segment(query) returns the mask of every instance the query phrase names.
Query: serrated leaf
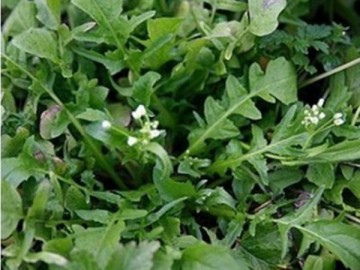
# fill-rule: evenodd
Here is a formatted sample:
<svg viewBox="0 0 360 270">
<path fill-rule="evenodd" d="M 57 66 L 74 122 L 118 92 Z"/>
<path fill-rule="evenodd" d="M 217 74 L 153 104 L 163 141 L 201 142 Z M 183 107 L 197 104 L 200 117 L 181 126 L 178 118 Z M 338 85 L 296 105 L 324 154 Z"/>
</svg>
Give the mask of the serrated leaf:
<svg viewBox="0 0 360 270">
<path fill-rule="evenodd" d="M 107 224 L 110 221 L 111 213 L 108 211 L 100 209 L 95 209 L 93 210 L 76 210 L 75 213 L 82 219 L 88 221 L 93 221 L 98 222 L 103 224 Z"/>
<path fill-rule="evenodd" d="M 346 224 L 333 221 L 317 221 L 319 222 L 314 222 L 304 227 L 296 226 L 303 234 L 321 244 L 325 248 L 337 256 L 342 262 L 345 266 L 355 270 L 360 268 L 360 249 L 358 248 L 360 245 L 360 230 L 353 226 Z"/>
<path fill-rule="evenodd" d="M 228 106 L 234 106 L 237 100 L 241 99 L 242 98 L 247 96 L 248 94 L 247 90 L 244 88 L 234 76 L 231 75 L 227 77 L 226 84 L 226 94 L 228 101 Z M 239 114 L 250 119 L 256 120 L 261 118 L 261 113 L 256 107 L 253 101 L 249 99 L 249 100 L 245 101 L 242 106 L 237 109 L 234 113 L 235 114 Z"/>
<path fill-rule="evenodd" d="M 321 198 L 322 194 L 324 190 L 324 187 L 320 187 L 313 196 L 313 198 L 294 213 L 289 214 L 279 219 L 273 220 L 277 223 L 282 240 L 282 259 L 285 255 L 288 247 L 288 233 L 291 227 L 299 226 L 310 220 L 314 210 Z"/>
<path fill-rule="evenodd" d="M 268 63 L 265 74 L 262 70 L 260 66 L 256 63 L 251 66 L 249 72 L 249 76 L 250 92 L 254 94 L 259 96 L 270 103 L 275 101 L 272 96 L 278 99 L 283 103 L 287 105 L 296 101 L 297 99 L 297 90 L 296 73 L 293 65 L 284 58 L 280 57 Z"/>
<path fill-rule="evenodd" d="M 154 19 L 148 20 L 147 24 L 147 28 L 149 36 L 152 41 L 154 41 L 168 34 L 172 34 L 176 32 L 180 25 L 182 21 L 182 18 L 156 18 L 158 19 Z"/>
<path fill-rule="evenodd" d="M 37 57 L 49 59 L 55 63 L 58 63 L 59 61 L 57 46 L 57 42 L 52 32 L 42 28 L 30 28 L 30 29 L 16 36 L 12 41 L 15 46 L 21 50 L 27 53 L 37 56 Z"/>
<path fill-rule="evenodd" d="M 249 0 L 248 4 L 249 8 L 250 22 L 249 31 L 258 36 L 263 36 L 271 33 L 277 28 L 278 24 L 278 17 L 281 12 L 286 6 L 286 0 Z"/>
<path fill-rule="evenodd" d="M 18 223 L 23 217 L 22 201 L 20 196 L 15 187 L 10 183 L 6 181 L 1 181 L 1 238 L 4 239 L 8 238 L 16 228 Z"/>
</svg>

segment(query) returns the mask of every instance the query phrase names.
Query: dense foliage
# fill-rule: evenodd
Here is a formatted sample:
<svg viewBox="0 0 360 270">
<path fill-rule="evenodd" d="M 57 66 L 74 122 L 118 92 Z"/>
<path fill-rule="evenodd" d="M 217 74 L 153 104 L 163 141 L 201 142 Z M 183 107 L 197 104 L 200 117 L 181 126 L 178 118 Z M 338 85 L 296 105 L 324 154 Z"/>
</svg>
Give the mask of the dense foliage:
<svg viewBox="0 0 360 270">
<path fill-rule="evenodd" d="M 360 28 L 359 1 L 351 0 L 175 0 L 32 0 L 2 0 L 2 160 L 1 209 L 2 269 L 145 270 L 237 270 L 302 269 L 309 270 L 360 269 Z"/>
</svg>

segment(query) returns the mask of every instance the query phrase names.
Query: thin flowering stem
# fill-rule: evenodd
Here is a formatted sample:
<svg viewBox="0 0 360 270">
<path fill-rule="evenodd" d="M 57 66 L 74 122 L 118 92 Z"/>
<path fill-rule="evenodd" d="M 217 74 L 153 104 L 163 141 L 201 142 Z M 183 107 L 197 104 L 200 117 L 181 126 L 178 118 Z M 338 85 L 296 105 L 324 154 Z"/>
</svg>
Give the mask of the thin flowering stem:
<svg viewBox="0 0 360 270">
<path fill-rule="evenodd" d="M 333 119 L 332 119 L 325 123 L 316 130 L 311 134 L 310 135 L 306 141 L 303 147 L 303 150 L 307 149 L 309 146 L 312 140 L 317 134 L 335 126 L 335 124 L 330 124 L 333 123 Z"/>
<path fill-rule="evenodd" d="M 326 72 L 314 77 L 307 80 L 301 84 L 300 83 L 299 89 L 303 88 L 318 81 L 331 76 L 335 74 L 345 70 L 353 66 L 360 64 L 360 57 L 338 67 L 327 72 Z"/>
<path fill-rule="evenodd" d="M 360 107 L 359 105 L 352 119 L 351 124 L 353 126 L 355 126 L 357 121 L 358 121 L 358 119 L 360 115 Z"/>
</svg>

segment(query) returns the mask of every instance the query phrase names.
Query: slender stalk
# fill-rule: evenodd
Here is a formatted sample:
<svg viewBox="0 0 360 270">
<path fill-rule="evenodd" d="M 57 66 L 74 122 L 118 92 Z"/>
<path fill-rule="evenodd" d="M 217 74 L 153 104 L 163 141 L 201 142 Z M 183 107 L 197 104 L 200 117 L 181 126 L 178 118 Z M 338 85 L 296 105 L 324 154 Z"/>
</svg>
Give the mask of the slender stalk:
<svg viewBox="0 0 360 270">
<path fill-rule="evenodd" d="M 351 122 L 351 125 L 354 126 L 356 125 L 356 121 L 357 122 L 360 115 L 360 107 L 359 105 L 355 113 Z"/>
<path fill-rule="evenodd" d="M 300 84 L 299 89 L 303 88 L 307 86 L 323 79 L 331 76 L 335 74 L 345 70 L 356 65 L 360 64 L 360 57 L 353 60 L 334 69 L 319 75 L 309 79 Z"/>
<path fill-rule="evenodd" d="M 1 56 L 8 61 L 27 76 L 33 81 L 39 84 L 40 86 L 54 101 L 56 103 L 64 109 L 68 116 L 70 120 L 81 135 L 86 143 L 89 147 L 102 168 L 107 171 L 107 172 L 118 186 L 123 189 L 128 189 L 122 180 L 115 171 L 108 163 L 93 141 L 88 135 L 85 131 L 78 119 L 68 110 L 61 100 L 57 97 L 55 93 L 46 86 L 38 79 L 28 71 L 13 60 L 7 56 L 2 54 Z"/>
</svg>

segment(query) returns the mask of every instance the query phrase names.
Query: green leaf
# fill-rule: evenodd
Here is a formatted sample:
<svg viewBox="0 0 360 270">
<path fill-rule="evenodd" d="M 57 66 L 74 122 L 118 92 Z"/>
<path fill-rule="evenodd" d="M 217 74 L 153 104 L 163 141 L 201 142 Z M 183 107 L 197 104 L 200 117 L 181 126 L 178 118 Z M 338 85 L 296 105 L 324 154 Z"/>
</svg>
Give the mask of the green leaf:
<svg viewBox="0 0 360 270">
<path fill-rule="evenodd" d="M 185 249 L 181 258 L 182 264 L 182 270 L 221 270 L 225 269 L 230 270 L 239 270 L 237 269 L 247 270 L 248 268 L 245 264 L 241 265 L 233 258 L 228 249 L 223 247 L 214 245 L 210 245 L 203 243 L 199 243 Z"/>
<path fill-rule="evenodd" d="M 180 25 L 183 19 L 179 18 L 158 18 L 156 19 L 148 20 L 147 24 L 147 28 L 149 36 L 152 41 L 154 41 L 168 34 L 175 34 Z"/>
<path fill-rule="evenodd" d="M 43 180 L 39 185 L 36 191 L 34 199 L 32 204 L 29 210 L 28 211 L 26 219 L 28 220 L 35 219 L 40 219 L 40 220 L 44 218 L 46 206 L 49 198 L 51 189 L 51 185 L 49 181 L 45 180 Z"/>
<path fill-rule="evenodd" d="M 60 106 L 56 105 L 52 105 L 46 110 L 41 114 L 40 123 L 40 128 L 39 126 L 40 132 L 40 136 L 44 139 L 51 139 L 56 137 L 56 135 L 58 136 L 62 134 L 56 134 L 54 137 L 53 130 L 56 126 L 56 119 L 59 115 L 62 109 Z"/>
<path fill-rule="evenodd" d="M 35 17 L 36 13 L 36 8 L 34 3 L 26 0 L 23 0 L 18 3 L 4 23 L 2 30 L 5 36 L 15 36 L 29 29 L 37 26 L 37 22 Z"/>
<path fill-rule="evenodd" d="M 226 98 L 228 99 L 227 106 L 234 106 L 237 100 L 247 96 L 249 94 L 246 90 L 233 75 L 229 75 L 226 81 Z M 261 118 L 261 113 L 256 107 L 253 101 L 249 99 L 243 103 L 241 107 L 239 107 L 235 112 L 234 110 L 234 114 L 239 114 L 244 116 L 245 117 L 250 119 L 257 120 Z"/>
<path fill-rule="evenodd" d="M 314 222 L 304 227 L 296 226 L 305 236 L 318 242 L 325 248 L 337 256 L 339 260 L 341 260 L 344 265 L 354 270 L 360 268 L 360 248 L 359 250 L 360 242 L 360 230 L 356 227 L 346 224 L 333 221 L 317 221 L 319 222 Z"/>
<path fill-rule="evenodd" d="M 73 211 L 85 209 L 88 209 L 89 207 L 88 203 L 87 203 L 85 195 L 77 188 L 73 186 L 70 186 L 67 190 L 65 196 L 65 206 L 68 210 Z"/>
<path fill-rule="evenodd" d="M 283 103 L 287 105 L 296 101 L 297 101 L 297 90 L 296 73 L 293 65 L 284 58 L 280 57 L 268 63 L 265 74 L 262 70 L 260 66 L 256 63 L 251 66 L 249 72 L 249 81 L 251 92 L 252 94 L 257 95 L 269 102 L 274 102 L 275 100 L 269 95 L 271 95 L 278 99 Z"/>
<path fill-rule="evenodd" d="M 248 231 L 241 240 L 241 246 L 237 252 L 244 258 L 248 261 L 249 265 L 254 269 L 269 270 L 274 268 L 279 263 L 282 249 L 282 244 L 280 236 L 274 225 L 270 223 L 266 223 L 257 226 L 256 233 L 253 237 Z"/>
<path fill-rule="evenodd" d="M 27 53 L 43 58 L 49 59 L 55 63 L 59 62 L 57 46 L 57 42 L 53 34 L 49 31 L 45 29 L 41 28 L 30 28 L 30 29 L 18 35 L 12 40 L 13 44 L 21 50 Z"/>
<path fill-rule="evenodd" d="M 8 238 L 16 228 L 18 223 L 23 217 L 22 201 L 20 196 L 15 187 L 6 181 L 1 181 L 1 238 L 4 239 Z"/>
<path fill-rule="evenodd" d="M 326 188 L 332 188 L 333 185 L 335 181 L 335 174 L 334 167 L 332 164 L 328 163 L 324 163 L 322 164 L 310 164 L 307 171 L 306 176 L 310 182 L 312 182 L 319 186 L 323 186 L 322 185 Z"/>
<path fill-rule="evenodd" d="M 159 248 L 160 246 L 159 242 L 142 242 L 137 246 L 133 241 L 125 246 L 121 245 L 117 247 L 113 255 L 111 260 L 105 269 L 108 270 L 131 270 L 135 269 L 140 270 L 151 270 L 154 263 L 153 260 L 155 253 Z"/>
<path fill-rule="evenodd" d="M 99 209 L 95 209 L 93 210 L 76 210 L 75 212 L 78 216 L 84 220 L 89 221 L 93 221 L 98 222 L 104 224 L 108 224 L 110 220 L 110 214 L 112 214 L 108 211 Z"/>
<path fill-rule="evenodd" d="M 36 18 L 41 22 L 48 28 L 52 30 L 57 30 L 60 24 L 61 5 L 61 1 L 41 0 L 35 0 L 35 2 L 38 12 Z"/>
<path fill-rule="evenodd" d="M 255 63 L 251 66 L 249 71 L 250 93 L 246 95 L 241 95 L 241 89 L 239 89 L 240 92 L 236 99 L 231 101 L 232 105 L 225 108 L 211 97 L 208 97 L 205 102 L 205 117 L 207 121 L 207 126 L 200 129 L 196 129 L 189 134 L 190 145 L 188 149 L 190 153 L 195 153 L 201 150 L 204 146 L 204 141 L 209 138 L 220 139 L 224 139 L 233 137 L 239 134 L 238 130 L 234 124 L 227 118 L 236 112 L 238 113 L 245 104 L 247 108 L 251 108 L 251 115 L 257 115 L 253 106 L 249 102 L 254 96 L 259 96 L 270 102 L 275 102 L 273 96 L 286 104 L 297 101 L 296 73 L 291 63 L 281 57 L 269 62 L 265 75 L 262 71 L 259 65 Z M 232 93 L 238 86 L 233 87 L 234 82 L 233 78 L 229 78 L 229 87 Z M 235 95 L 231 94 L 232 98 Z"/>
<path fill-rule="evenodd" d="M 294 213 L 289 214 L 279 219 L 274 220 L 277 224 L 279 229 L 282 240 L 282 259 L 285 255 L 288 247 L 288 233 L 291 227 L 299 226 L 310 220 L 312 216 L 314 209 L 317 205 L 321 198 L 322 194 L 324 190 L 324 187 L 320 187 L 313 196 L 311 200 Z"/>
<path fill-rule="evenodd" d="M 258 36 L 263 36 L 269 34 L 275 30 L 278 25 L 278 17 L 281 12 L 286 6 L 286 0 L 249 0 L 248 4 L 249 6 L 250 22 L 249 31 Z"/>
<path fill-rule="evenodd" d="M 154 91 L 154 86 L 156 82 L 160 80 L 161 76 L 161 75 L 155 72 L 149 71 L 138 79 L 133 85 L 132 89 L 133 93 L 132 96 L 137 102 L 146 106 L 150 106 L 151 96 Z"/>
<path fill-rule="evenodd" d="M 43 251 L 35 253 L 29 253 L 24 257 L 24 261 L 32 263 L 37 263 L 35 262 L 41 261 L 45 262 L 47 264 L 54 264 L 59 266 L 63 266 L 67 265 L 68 261 L 67 259 L 60 255 L 54 253 Z"/>
</svg>

